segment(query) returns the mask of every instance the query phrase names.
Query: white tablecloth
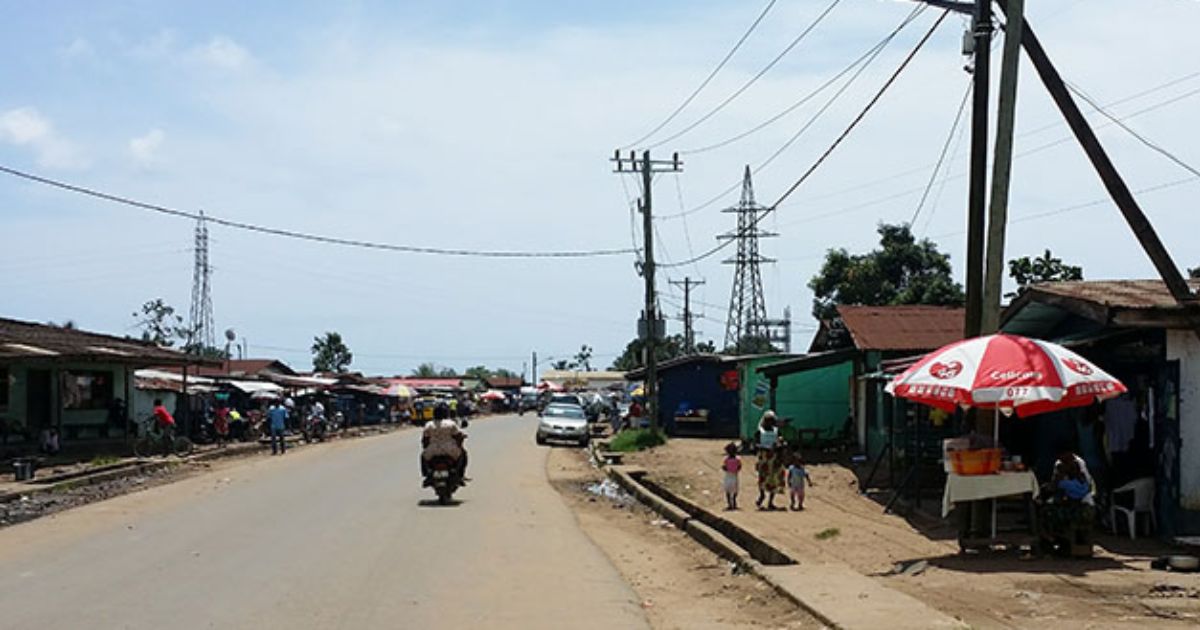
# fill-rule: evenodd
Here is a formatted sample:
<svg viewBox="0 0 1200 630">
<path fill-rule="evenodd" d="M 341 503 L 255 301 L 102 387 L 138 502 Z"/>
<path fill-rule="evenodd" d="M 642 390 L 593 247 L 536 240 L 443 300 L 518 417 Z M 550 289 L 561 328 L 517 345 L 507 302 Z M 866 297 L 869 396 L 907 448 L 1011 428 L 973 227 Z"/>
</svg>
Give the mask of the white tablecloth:
<svg viewBox="0 0 1200 630">
<path fill-rule="evenodd" d="M 1037 479 L 1031 471 L 1001 472 L 996 474 L 963 476 L 952 473 L 948 473 L 943 498 L 942 514 L 944 518 L 949 515 L 954 503 L 1003 497 L 1030 493 L 1036 499 L 1039 489 Z"/>
</svg>

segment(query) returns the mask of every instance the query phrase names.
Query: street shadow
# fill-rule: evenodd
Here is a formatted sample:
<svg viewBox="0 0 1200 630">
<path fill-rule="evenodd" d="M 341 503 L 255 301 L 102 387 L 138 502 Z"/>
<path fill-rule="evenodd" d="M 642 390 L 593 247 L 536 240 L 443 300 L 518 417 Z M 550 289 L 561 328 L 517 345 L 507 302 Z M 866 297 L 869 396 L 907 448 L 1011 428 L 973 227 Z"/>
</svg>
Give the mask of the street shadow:
<svg viewBox="0 0 1200 630">
<path fill-rule="evenodd" d="M 431 508 L 448 508 L 457 507 L 463 504 L 465 501 L 458 499 L 452 499 L 448 502 L 444 504 L 437 499 L 423 499 L 418 501 L 418 507 Z"/>
<path fill-rule="evenodd" d="M 1091 573 L 1126 570 L 1132 568 L 1125 563 L 1110 557 L 1070 558 L 1053 556 L 1035 557 L 1013 550 L 962 554 L 960 553 L 923 558 L 929 565 L 949 571 L 971 574 L 1014 573 L 1067 575 L 1077 577 L 1084 577 Z M 908 564 L 919 559 L 914 559 L 901 564 Z"/>
</svg>

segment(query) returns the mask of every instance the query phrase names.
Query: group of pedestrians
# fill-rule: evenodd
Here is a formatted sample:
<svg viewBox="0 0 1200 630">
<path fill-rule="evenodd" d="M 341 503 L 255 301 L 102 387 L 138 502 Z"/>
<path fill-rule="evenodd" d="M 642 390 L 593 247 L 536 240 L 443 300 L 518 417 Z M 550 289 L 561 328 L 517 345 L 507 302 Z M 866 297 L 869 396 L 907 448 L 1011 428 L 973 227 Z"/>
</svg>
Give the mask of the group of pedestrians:
<svg viewBox="0 0 1200 630">
<path fill-rule="evenodd" d="M 756 457 L 755 467 L 758 495 L 755 504 L 758 509 L 772 511 L 781 509 L 775 505 L 775 495 L 786 491 L 789 499 L 789 508 L 794 511 L 804 510 L 805 486 L 813 486 L 812 480 L 805 467 L 799 450 L 791 448 L 779 433 L 778 421 L 774 412 L 769 410 L 764 415 L 752 439 Z M 726 457 L 722 463 L 723 485 L 728 510 L 738 510 L 739 476 L 743 465 L 738 455 L 738 445 L 730 442 L 725 449 Z"/>
</svg>

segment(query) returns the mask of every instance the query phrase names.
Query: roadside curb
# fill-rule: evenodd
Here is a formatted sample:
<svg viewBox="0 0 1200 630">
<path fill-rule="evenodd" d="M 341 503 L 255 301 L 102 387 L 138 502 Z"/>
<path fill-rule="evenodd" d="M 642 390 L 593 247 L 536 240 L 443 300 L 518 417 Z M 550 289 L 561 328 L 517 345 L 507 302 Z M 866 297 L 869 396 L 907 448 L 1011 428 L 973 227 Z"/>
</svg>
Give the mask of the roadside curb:
<svg viewBox="0 0 1200 630">
<path fill-rule="evenodd" d="M 703 546 L 719 556 L 733 563 L 769 586 L 779 594 L 812 615 L 829 628 L 836 630 L 847 630 L 765 571 L 765 565 L 754 559 L 749 552 L 716 530 L 694 518 L 684 510 L 662 498 L 632 476 L 645 470 L 630 466 L 611 466 L 606 469 L 608 476 L 628 492 Z M 762 540 L 764 546 L 770 546 Z"/>
</svg>

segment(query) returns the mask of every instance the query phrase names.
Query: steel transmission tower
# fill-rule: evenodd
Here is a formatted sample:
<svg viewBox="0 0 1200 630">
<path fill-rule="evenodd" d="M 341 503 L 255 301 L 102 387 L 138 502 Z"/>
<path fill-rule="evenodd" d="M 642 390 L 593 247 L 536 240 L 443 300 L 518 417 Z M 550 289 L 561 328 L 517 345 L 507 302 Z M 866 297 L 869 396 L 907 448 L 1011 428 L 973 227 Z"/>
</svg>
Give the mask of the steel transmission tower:
<svg viewBox="0 0 1200 630">
<path fill-rule="evenodd" d="M 215 347 L 215 341 L 210 284 L 211 270 L 208 253 L 208 232 L 205 217 L 201 211 L 195 230 L 195 257 L 191 304 L 189 314 L 189 352 L 200 353 L 205 349 Z"/>
<path fill-rule="evenodd" d="M 760 265 L 775 260 L 762 257 L 759 252 L 759 237 L 775 237 L 778 234 L 761 231 L 757 225 L 767 209 L 755 202 L 750 168 L 747 164 L 744 173 L 741 198 L 737 206 L 725 209 L 724 212 L 737 214 L 737 227 L 735 231 L 718 236 L 718 239 L 737 239 L 736 255 L 722 262 L 736 264 L 725 337 L 725 348 L 735 348 L 742 339 L 750 337 L 767 337 L 767 317 Z"/>
</svg>

